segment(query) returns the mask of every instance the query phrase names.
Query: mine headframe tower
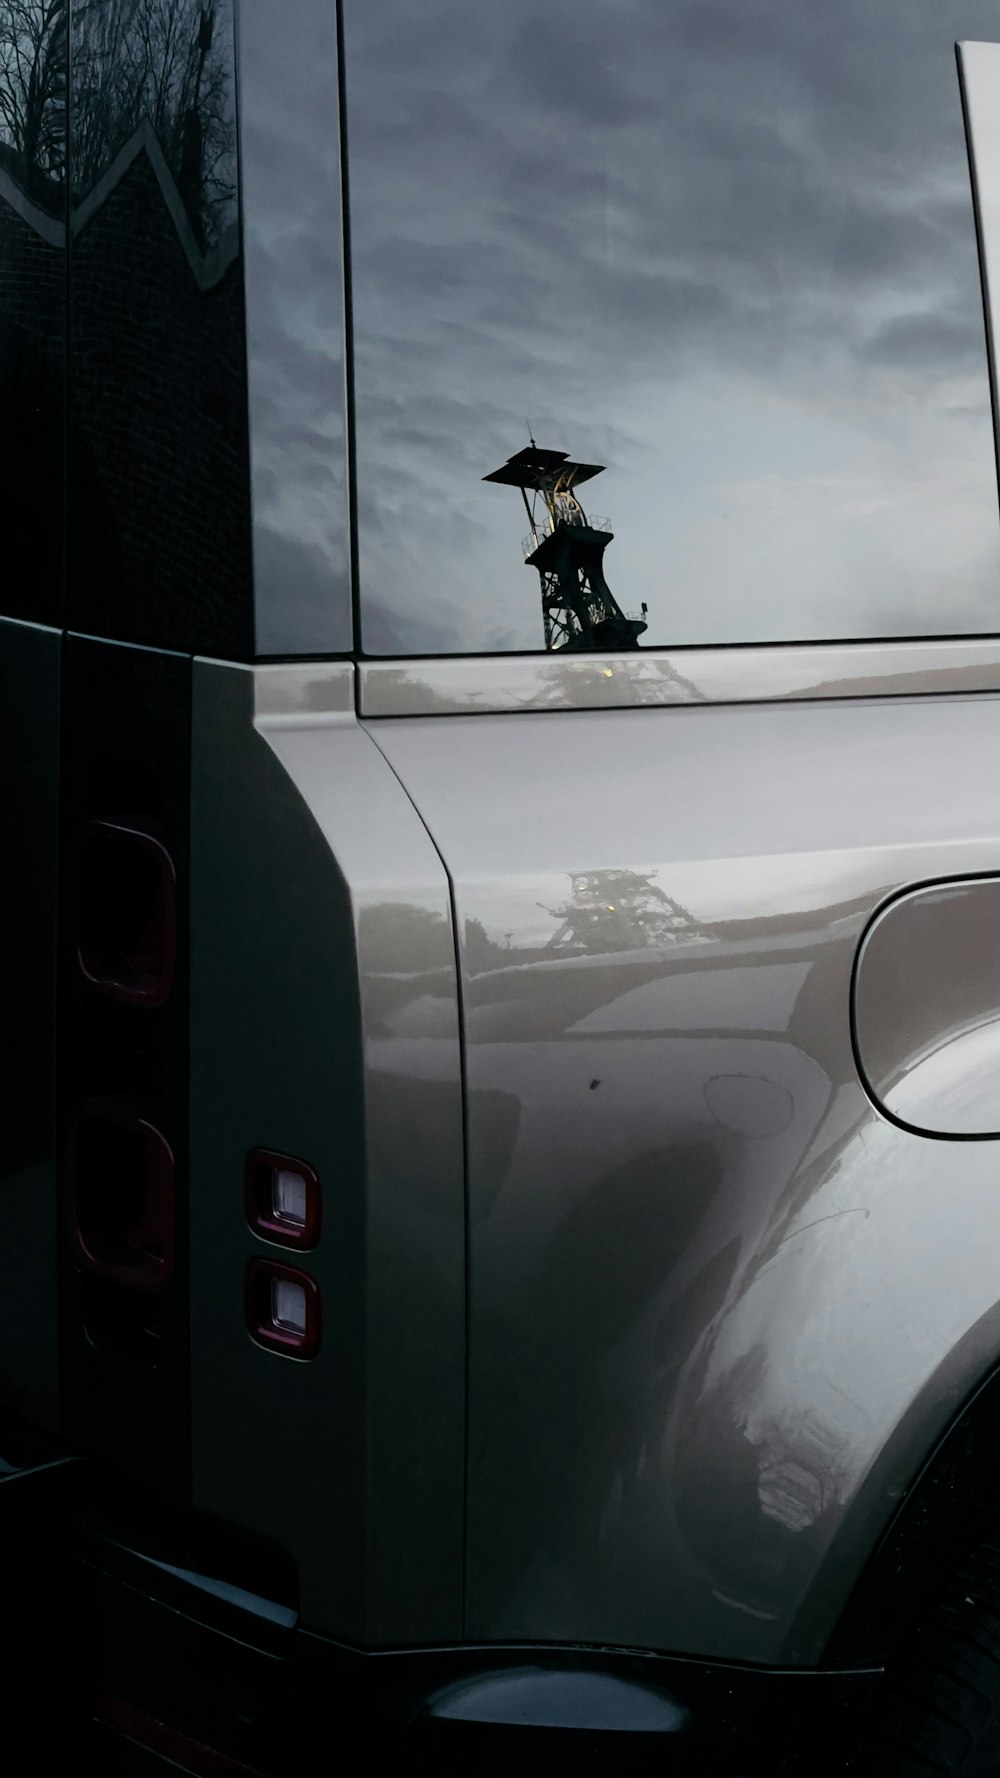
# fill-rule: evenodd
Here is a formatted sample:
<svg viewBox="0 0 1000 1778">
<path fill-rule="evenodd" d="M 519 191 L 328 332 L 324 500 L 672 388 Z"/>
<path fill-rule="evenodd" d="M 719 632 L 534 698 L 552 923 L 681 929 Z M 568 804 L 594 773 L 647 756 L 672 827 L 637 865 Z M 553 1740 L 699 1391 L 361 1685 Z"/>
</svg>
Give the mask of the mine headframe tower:
<svg viewBox="0 0 1000 1778">
<path fill-rule="evenodd" d="M 571 461 L 566 453 L 544 449 L 532 443 L 483 480 L 520 488 L 531 528 L 522 545 L 526 564 L 536 569 L 540 577 L 545 645 L 548 650 L 617 650 L 637 648 L 639 636 L 647 629 L 645 603 L 640 617 L 624 614 L 603 577 L 603 552 L 614 537 L 607 518 L 587 517 L 576 493 L 577 487 L 602 472 L 603 466 Z"/>
</svg>

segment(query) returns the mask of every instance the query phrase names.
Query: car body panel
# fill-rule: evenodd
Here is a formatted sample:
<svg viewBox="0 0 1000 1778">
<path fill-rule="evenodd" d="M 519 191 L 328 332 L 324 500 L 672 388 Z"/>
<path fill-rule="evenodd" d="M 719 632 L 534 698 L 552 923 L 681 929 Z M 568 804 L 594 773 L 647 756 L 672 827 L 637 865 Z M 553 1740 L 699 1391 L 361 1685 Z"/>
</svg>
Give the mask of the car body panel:
<svg viewBox="0 0 1000 1778">
<path fill-rule="evenodd" d="M 247 669 L 200 661 L 195 667 L 192 880 L 192 1398 L 194 1503 L 284 1544 L 300 1567 L 303 1619 L 313 1627 L 366 1645 L 457 1637 L 461 1631 L 464 1464 L 464 1215 L 462 1109 L 455 956 L 447 878 L 438 856 L 399 782 L 353 715 L 353 669 L 348 664 Z M 285 1152 L 314 1166 L 324 1194 L 320 1245 L 299 1260 L 252 1233 L 245 1218 L 242 1180 L 246 1153 L 252 1146 Z M 292 1258 L 315 1278 L 323 1294 L 323 1340 L 317 1358 L 305 1362 L 264 1351 L 247 1334 L 243 1310 L 243 1271 L 251 1257 Z"/>
<path fill-rule="evenodd" d="M 880 912 L 866 935 L 859 957 L 854 988 L 854 1019 L 859 1065 L 874 1099 L 897 1121 L 924 1134 L 958 1137 L 992 1137 L 1000 1133 L 1000 1097 L 997 1084 L 1000 1059 L 1000 970 L 997 932 L 1000 921 L 1000 883 L 994 877 L 967 881 L 948 881 L 901 896 Z"/>
<path fill-rule="evenodd" d="M 585 0 L 468 5 L 185 0 L 185 6 L 50 8 L 46 131 L 0 142 L 0 379 L 9 419 L 0 453 L 8 565 L 2 608 L 67 630 L 0 621 L 0 693 L 15 849 L 6 877 L 9 1129 L 0 1197 L 0 1399 L 147 1490 L 183 1545 L 188 1520 L 295 1565 L 283 1628 L 366 1651 L 436 1649 L 476 1678 L 540 1643 L 569 1667 L 653 1657 L 801 1670 L 822 1664 L 846 1600 L 934 1446 L 1000 1359 L 994 1116 L 903 1111 L 895 1076 L 917 1076 L 919 1013 L 864 987 L 885 938 L 891 978 L 943 995 L 957 908 L 970 985 L 1000 1002 L 977 957 L 993 946 L 1000 823 L 990 772 L 1000 715 L 996 506 L 972 201 L 996 359 L 999 45 L 967 43 L 959 55 L 976 190 L 970 192 L 953 37 L 993 28 L 992 0 L 763 9 L 749 30 L 730 0 L 664 7 Z M 71 1209 L 75 1133 L 94 1083 L 124 1096 L 140 1075 L 145 1109 L 179 1132 L 162 1341 L 102 1345 Z M 488 468 L 522 442 L 525 417 L 575 470 L 607 466 L 615 587 L 666 647 L 566 659 L 542 651 L 538 584 L 517 553 L 517 481 Z M 169 817 L 180 907 L 177 978 L 160 1009 L 103 1017 L 80 962 L 75 863 L 90 826 L 136 814 L 101 800 L 147 773 Z M 322 1234 L 294 1260 L 323 1309 L 314 1357 L 265 1349 L 247 1285 L 290 1254 L 251 1224 L 244 1188 L 251 1153 L 296 1159 L 319 1178 Z M 993 1059 L 955 1051 L 961 1093 L 980 1096 Z M 915 951 L 901 924 L 918 905 L 933 916 Z M 146 1302 L 126 1301 L 127 1332 L 149 1333 Z"/>
<path fill-rule="evenodd" d="M 359 661 L 359 711 L 365 717 L 451 715 L 644 707 L 679 704 L 711 704 L 1000 691 L 1000 643 L 992 637 L 771 647 L 648 649 L 629 654 L 472 656 L 462 658 L 432 657 L 399 662 L 371 660 Z"/>
<path fill-rule="evenodd" d="M 997 1357 L 996 1160 L 991 1144 L 933 1142 L 894 1126 L 874 1109 L 858 1074 L 851 1035 L 851 980 L 858 944 L 873 913 L 903 886 L 997 869 L 1000 827 L 980 772 L 998 714 L 994 696 L 390 720 L 368 725 L 422 812 L 453 878 L 461 946 L 468 1079 L 470 1262 L 469 1635 L 594 1641 L 762 1661 L 817 1662 L 845 1599 L 901 1496 L 963 1398 Z"/>
</svg>

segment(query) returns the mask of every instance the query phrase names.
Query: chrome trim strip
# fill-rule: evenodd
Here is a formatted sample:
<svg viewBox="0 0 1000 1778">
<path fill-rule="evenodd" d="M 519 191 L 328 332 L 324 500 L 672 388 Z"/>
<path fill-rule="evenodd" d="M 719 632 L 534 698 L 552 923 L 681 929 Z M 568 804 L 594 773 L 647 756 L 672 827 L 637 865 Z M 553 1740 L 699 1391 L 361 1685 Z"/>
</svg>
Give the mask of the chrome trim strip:
<svg viewBox="0 0 1000 1778">
<path fill-rule="evenodd" d="M 24 618 L 11 617 L 6 615 L 0 615 L 0 629 L 7 628 L 15 635 L 24 630 L 36 631 L 42 633 L 60 636 L 64 633 L 60 627 L 42 623 Z"/>
<path fill-rule="evenodd" d="M 580 709 L 700 703 L 706 704 L 1000 692 L 1000 637 L 886 642 L 637 651 L 629 654 L 456 657 L 359 662 L 361 716 L 370 718 L 409 715 L 497 713 L 521 710 Z"/>
</svg>

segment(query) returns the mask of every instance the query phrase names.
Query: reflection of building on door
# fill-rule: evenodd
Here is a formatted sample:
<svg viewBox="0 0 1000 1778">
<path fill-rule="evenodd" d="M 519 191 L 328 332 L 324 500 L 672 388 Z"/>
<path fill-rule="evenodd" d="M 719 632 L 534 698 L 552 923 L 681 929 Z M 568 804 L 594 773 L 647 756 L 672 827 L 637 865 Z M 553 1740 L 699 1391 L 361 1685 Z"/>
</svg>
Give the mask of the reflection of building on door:
<svg viewBox="0 0 1000 1778">
<path fill-rule="evenodd" d="M 586 514 L 575 490 L 602 471 L 603 466 L 570 461 L 566 453 L 543 449 L 533 443 L 483 479 L 520 489 L 531 528 L 523 544 L 525 562 L 539 572 L 545 643 L 547 649 L 580 651 L 634 649 L 646 627 L 646 605 L 642 604 L 641 615 L 625 615 L 604 580 L 603 553 L 613 538 L 609 519 Z"/>
<path fill-rule="evenodd" d="M 702 930 L 694 916 L 654 883 L 655 872 L 644 874 L 624 869 L 579 872 L 571 876 L 571 895 L 561 907 L 544 909 L 560 923 L 545 949 L 580 949 L 594 952 L 633 950 L 678 942 L 708 943 L 710 934 Z"/>
</svg>

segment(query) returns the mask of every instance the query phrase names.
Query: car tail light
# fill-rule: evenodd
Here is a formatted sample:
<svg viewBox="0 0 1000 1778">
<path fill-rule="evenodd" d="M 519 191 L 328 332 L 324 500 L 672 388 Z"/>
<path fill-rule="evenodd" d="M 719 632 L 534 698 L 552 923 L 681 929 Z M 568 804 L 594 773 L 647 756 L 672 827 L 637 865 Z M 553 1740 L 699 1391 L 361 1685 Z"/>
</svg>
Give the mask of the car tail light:
<svg viewBox="0 0 1000 1778">
<path fill-rule="evenodd" d="M 319 1287 L 311 1275 L 296 1268 L 268 1260 L 254 1259 L 249 1262 L 246 1275 L 246 1310 L 248 1327 L 252 1337 L 260 1345 L 291 1357 L 310 1358 L 318 1351 L 321 1331 L 321 1303 Z"/>
<path fill-rule="evenodd" d="M 176 1242 L 175 1167 L 171 1147 L 160 1131 L 140 1117 L 94 1105 L 84 1110 L 78 1120 L 73 1139 L 70 1210 L 71 1232 L 77 1255 L 86 1268 L 129 1289 L 150 1294 L 166 1290 L 173 1278 Z"/>
<path fill-rule="evenodd" d="M 276 1151 L 255 1148 L 247 1157 L 245 1181 L 245 1204 L 247 1218 L 253 1230 L 265 1240 L 302 1250 L 314 1247 L 319 1240 L 321 1224 L 321 1189 L 318 1174 L 307 1163 Z"/>
<path fill-rule="evenodd" d="M 109 821 L 92 821 L 83 830 L 80 861 L 78 945 L 79 964 L 85 978 L 96 991 L 108 997 L 135 1005 L 154 1007 L 164 1004 L 173 985 L 177 931 L 177 890 L 174 866 L 166 849 L 149 834 Z"/>
</svg>

